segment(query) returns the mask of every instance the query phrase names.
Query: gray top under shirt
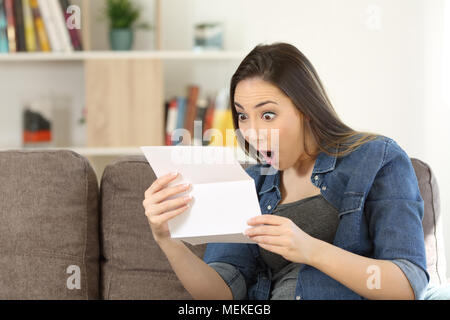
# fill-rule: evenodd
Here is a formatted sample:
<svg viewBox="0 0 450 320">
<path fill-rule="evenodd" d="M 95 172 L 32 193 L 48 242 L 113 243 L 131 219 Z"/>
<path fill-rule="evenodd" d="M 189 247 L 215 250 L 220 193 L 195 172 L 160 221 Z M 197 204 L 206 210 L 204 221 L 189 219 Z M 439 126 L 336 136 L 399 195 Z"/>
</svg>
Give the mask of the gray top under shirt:
<svg viewBox="0 0 450 320">
<path fill-rule="evenodd" d="M 302 230 L 313 237 L 327 242 L 332 244 L 339 222 L 338 212 L 321 194 L 292 202 L 278 205 L 273 212 L 273 214 L 289 218 Z M 295 299 L 295 291 L 298 278 L 298 274 L 301 264 L 292 262 L 285 259 L 281 256 L 266 250 L 260 247 L 261 257 L 272 271 L 272 282 L 271 295 L 270 299 L 277 300 L 290 300 Z M 215 269 L 231 289 L 234 300 L 247 299 L 247 292 L 245 280 L 239 270 L 230 264 L 219 262 L 213 262 L 208 264 Z M 427 285 L 427 280 L 425 274 L 419 267 L 407 260 L 403 259 L 396 259 L 391 261 L 398 265 L 404 272 L 407 271 L 406 275 L 413 289 L 417 299 L 421 299 L 416 294 L 422 291 Z"/>
<path fill-rule="evenodd" d="M 339 223 L 338 212 L 321 194 L 288 203 L 280 204 L 274 209 L 273 214 L 288 218 L 298 226 L 302 230 L 313 237 L 327 242 L 332 243 Z M 263 259 L 272 272 L 273 278 L 272 280 L 271 299 L 276 300 L 286 300 L 294 298 L 298 274 L 301 264 L 289 261 L 279 255 L 264 249 L 260 247 L 260 254 Z"/>
</svg>

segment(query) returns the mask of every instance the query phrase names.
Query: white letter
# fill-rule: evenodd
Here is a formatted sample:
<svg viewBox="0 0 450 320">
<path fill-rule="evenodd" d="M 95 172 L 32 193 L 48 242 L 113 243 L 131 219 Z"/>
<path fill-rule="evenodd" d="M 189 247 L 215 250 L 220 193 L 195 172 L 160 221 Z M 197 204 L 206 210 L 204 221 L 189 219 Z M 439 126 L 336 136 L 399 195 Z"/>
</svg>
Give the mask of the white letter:
<svg viewBox="0 0 450 320">
<path fill-rule="evenodd" d="M 79 7 L 75 5 L 70 5 L 67 9 L 67 13 L 71 15 L 68 18 L 66 23 L 69 30 L 77 29 L 81 29 L 81 11 Z"/>
<path fill-rule="evenodd" d="M 65 272 L 72 275 L 68 277 L 67 282 L 67 288 L 71 290 L 76 289 L 81 289 L 80 274 L 81 274 L 80 269 L 80 267 L 76 265 L 70 265 Z"/>
<path fill-rule="evenodd" d="M 368 289 L 372 290 L 373 289 L 380 289 L 381 287 L 381 275 L 380 268 L 376 265 L 371 265 L 367 268 L 366 273 L 371 274 L 372 274 L 367 280 L 366 284 L 367 284 Z"/>
</svg>

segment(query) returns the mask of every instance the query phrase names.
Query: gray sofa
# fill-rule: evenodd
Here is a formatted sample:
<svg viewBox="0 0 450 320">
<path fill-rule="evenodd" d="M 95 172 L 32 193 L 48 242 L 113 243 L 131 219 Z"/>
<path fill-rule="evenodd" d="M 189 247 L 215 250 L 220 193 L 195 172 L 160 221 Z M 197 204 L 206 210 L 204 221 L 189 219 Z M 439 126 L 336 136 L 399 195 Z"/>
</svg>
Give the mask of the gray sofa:
<svg viewBox="0 0 450 320">
<path fill-rule="evenodd" d="M 192 299 L 173 272 L 165 256 L 154 241 L 142 205 L 145 191 L 156 178 L 153 171 L 143 156 L 134 156 L 118 158 L 107 166 L 98 185 L 98 180 L 95 172 L 87 159 L 71 151 L 11 151 L 0 152 L 0 299 Z M 425 205 L 424 228 L 428 271 L 434 284 L 447 282 L 442 223 L 440 218 L 439 195 L 436 180 L 429 166 L 420 160 L 412 159 Z M 206 245 L 194 246 L 187 245 L 201 258 Z M 252 164 L 242 163 L 244 168 Z"/>
</svg>

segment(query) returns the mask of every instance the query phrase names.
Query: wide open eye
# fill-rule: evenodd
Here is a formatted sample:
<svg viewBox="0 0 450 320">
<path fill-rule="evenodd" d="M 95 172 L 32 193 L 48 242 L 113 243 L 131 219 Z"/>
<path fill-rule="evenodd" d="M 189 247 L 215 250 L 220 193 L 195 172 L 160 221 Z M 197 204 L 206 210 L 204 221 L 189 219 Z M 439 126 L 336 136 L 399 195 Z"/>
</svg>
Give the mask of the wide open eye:
<svg viewBox="0 0 450 320">
<path fill-rule="evenodd" d="M 265 112 L 263 115 L 264 120 L 272 120 L 274 118 L 275 114 L 276 113 L 270 112 Z M 274 115 L 272 116 L 271 117 L 270 115 Z M 270 116 L 266 116 L 267 115 L 268 115 Z"/>
<path fill-rule="evenodd" d="M 237 114 L 238 120 L 238 121 L 242 121 L 246 119 L 243 119 L 239 116 L 244 115 L 243 113 L 239 113 Z"/>
</svg>

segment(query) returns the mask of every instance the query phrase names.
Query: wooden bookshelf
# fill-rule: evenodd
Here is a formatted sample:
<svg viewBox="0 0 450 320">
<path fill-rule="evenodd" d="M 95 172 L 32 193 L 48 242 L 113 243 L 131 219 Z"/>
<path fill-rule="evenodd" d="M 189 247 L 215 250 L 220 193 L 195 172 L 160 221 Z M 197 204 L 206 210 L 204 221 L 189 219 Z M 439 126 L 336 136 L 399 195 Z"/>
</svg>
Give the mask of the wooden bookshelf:
<svg viewBox="0 0 450 320">
<path fill-rule="evenodd" d="M 42 64 L 43 72 L 49 67 L 49 63 L 61 65 L 74 63 L 83 70 L 84 78 L 83 84 L 86 110 L 87 110 L 86 133 L 86 145 L 82 147 L 52 148 L 18 148 L 22 150 L 48 150 L 69 149 L 87 157 L 92 161 L 98 158 L 98 163 L 93 165 L 100 168 L 107 163 L 104 159 L 128 155 L 143 155 L 138 146 L 164 145 L 165 123 L 164 115 L 165 111 L 164 98 L 165 94 L 163 64 L 172 61 L 188 61 L 193 63 L 207 61 L 224 61 L 237 62 L 242 60 L 248 52 L 238 51 L 205 51 L 201 52 L 185 50 L 162 50 L 161 9 L 161 0 L 155 0 L 155 21 L 154 26 L 156 51 L 92 51 L 91 26 L 92 13 L 90 9 L 92 2 L 88 0 L 72 0 L 74 4 L 81 6 L 82 12 L 82 31 L 83 51 L 75 51 L 66 53 L 58 52 L 24 52 L 0 54 L 0 65 L 17 66 L 24 64 L 30 64 L 34 67 Z"/>
</svg>

